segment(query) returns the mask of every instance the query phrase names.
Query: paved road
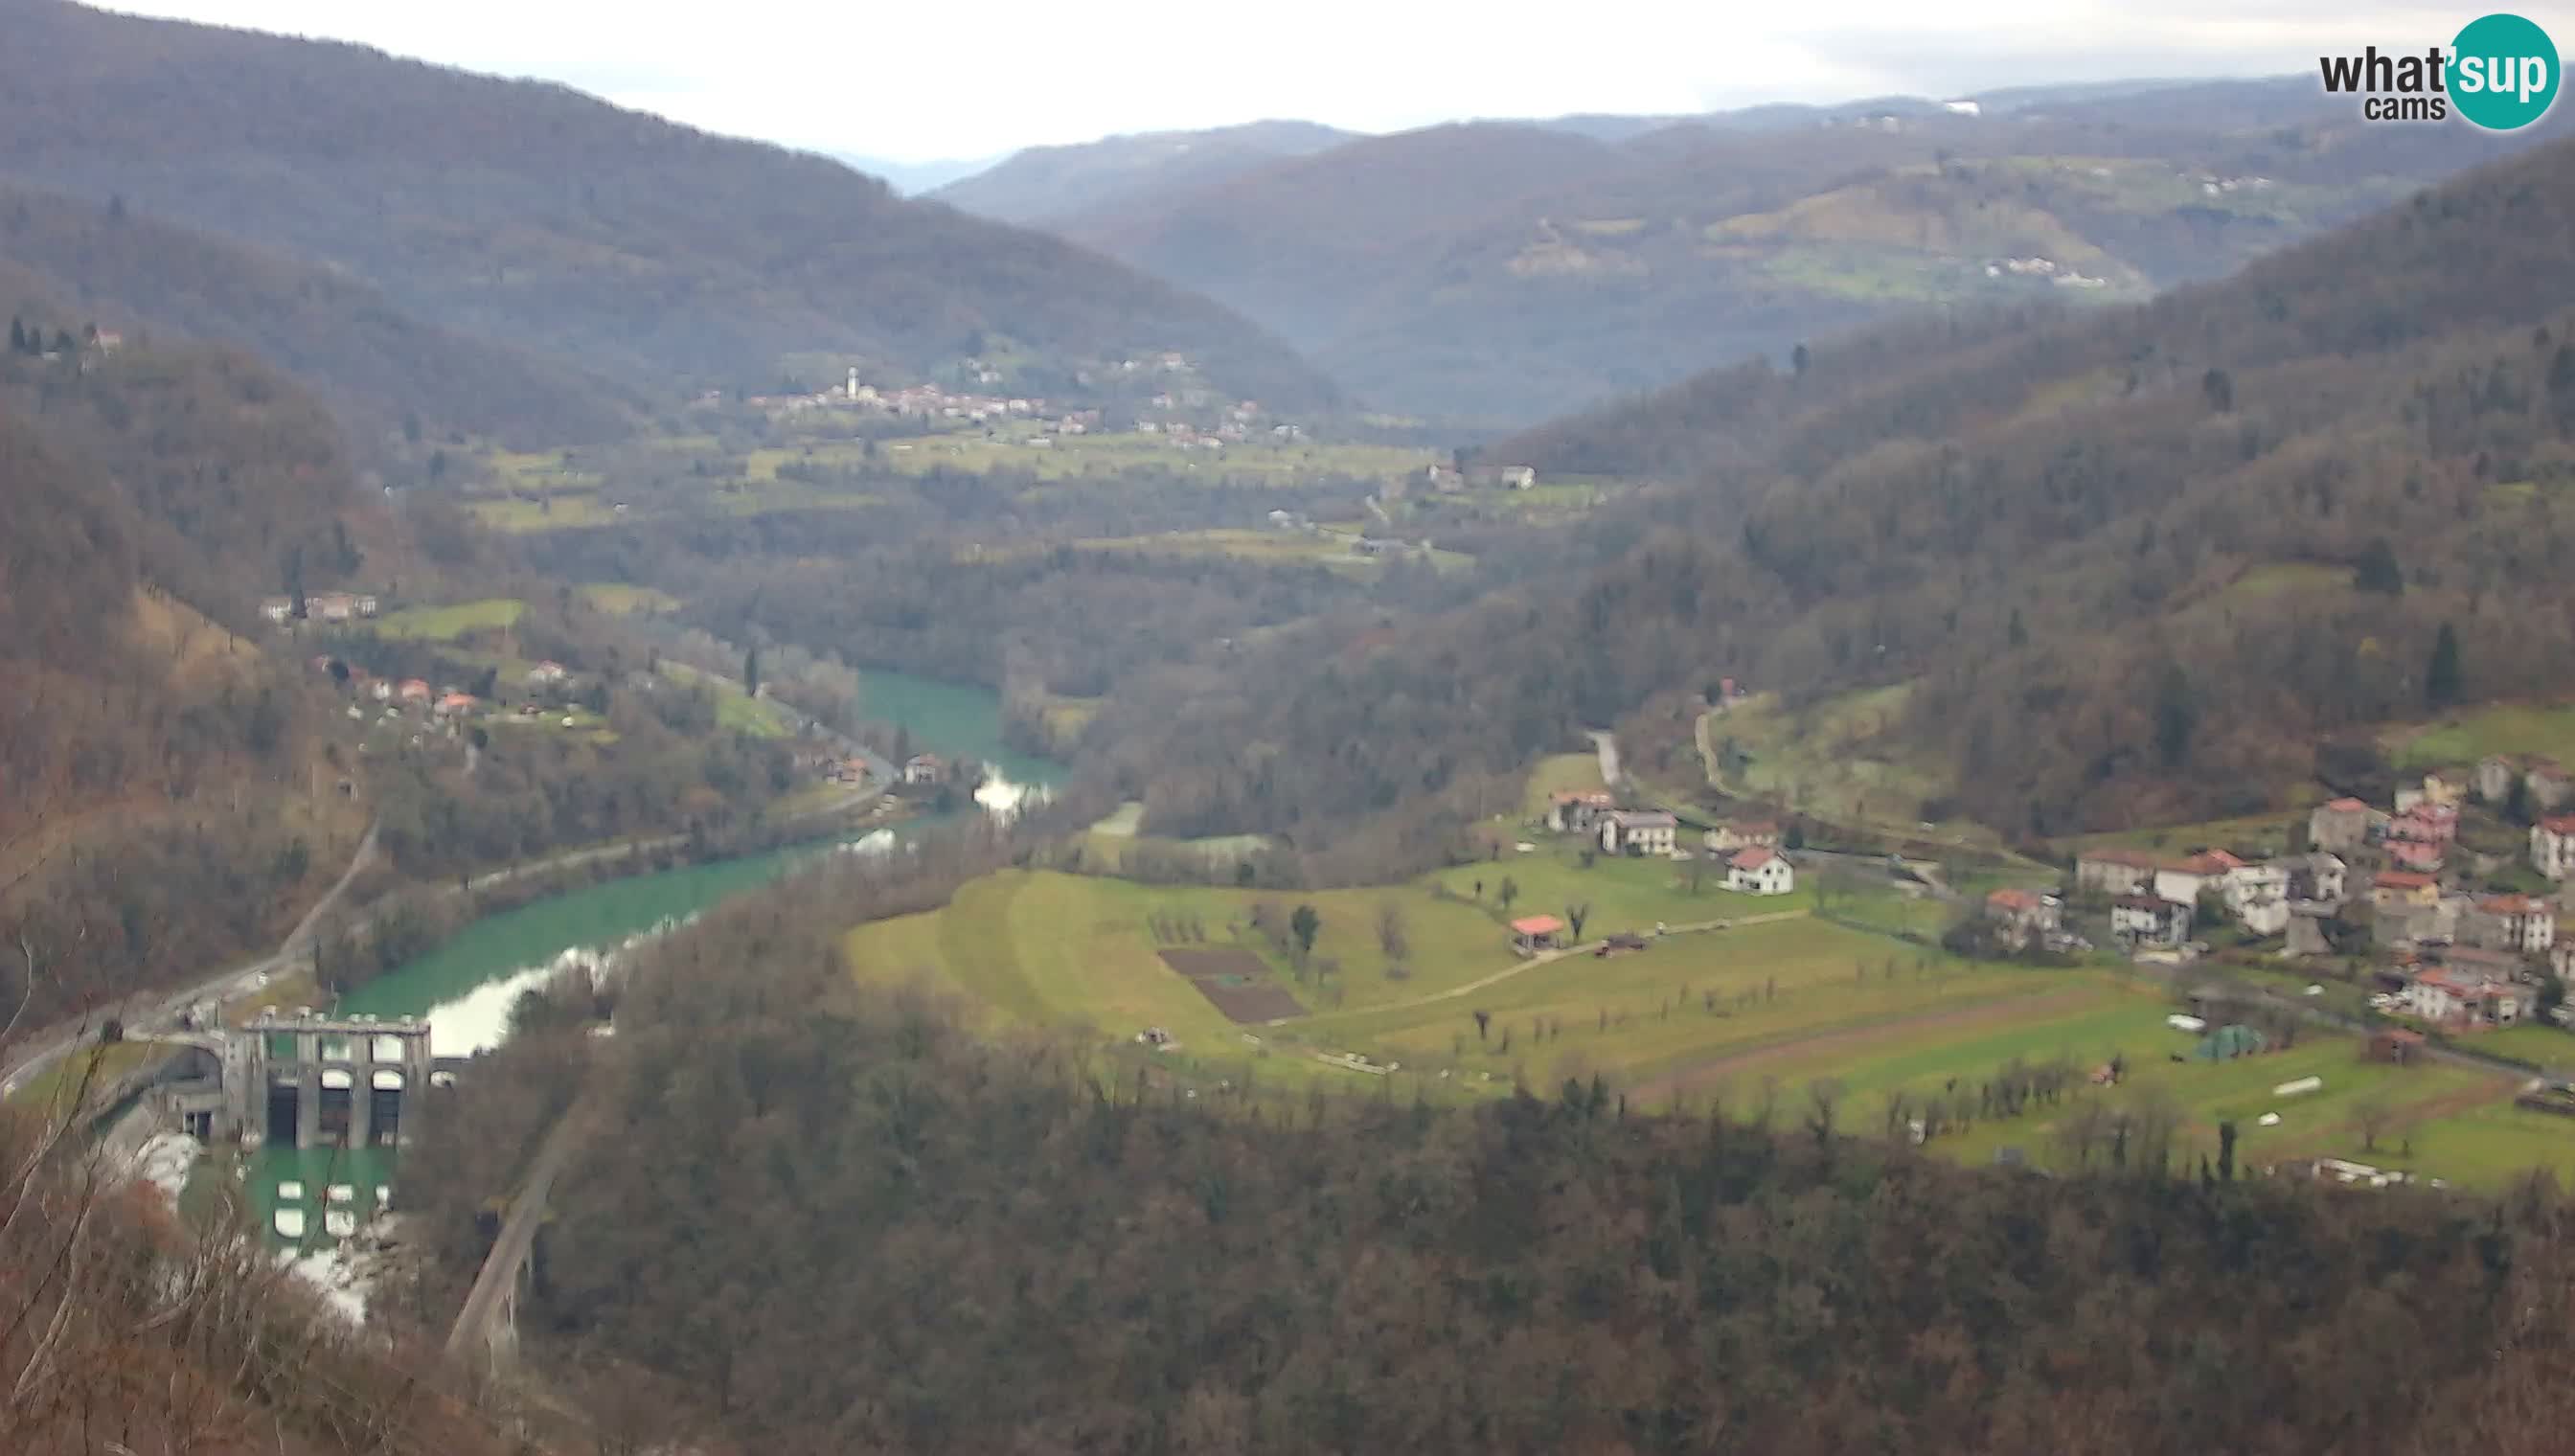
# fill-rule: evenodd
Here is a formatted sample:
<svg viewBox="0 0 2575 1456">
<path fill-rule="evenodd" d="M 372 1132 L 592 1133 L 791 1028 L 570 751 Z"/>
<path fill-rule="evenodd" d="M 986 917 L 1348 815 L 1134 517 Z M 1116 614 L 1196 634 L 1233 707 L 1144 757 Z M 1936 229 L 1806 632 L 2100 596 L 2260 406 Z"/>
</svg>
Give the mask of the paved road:
<svg viewBox="0 0 2575 1456">
<path fill-rule="evenodd" d="M 1614 788 L 1620 780 L 1621 772 L 1619 755 L 1614 736 L 1611 732 L 1594 730 L 1587 733 L 1594 745 L 1598 755 L 1600 775 L 1605 786 Z"/>
<path fill-rule="evenodd" d="M 175 990 L 158 993 L 139 993 L 82 1018 L 38 1032 L 0 1068 L 0 1095 L 5 1095 L 31 1074 L 38 1073 L 90 1038 L 108 1017 L 119 1017 L 138 1030 L 176 1022 L 184 1011 L 206 999 L 229 999 L 259 988 L 272 974 L 306 953 L 313 928 L 338 902 L 376 854 L 378 827 L 372 823 L 343 874 L 291 931 L 276 953 Z"/>
<path fill-rule="evenodd" d="M 515 1284 L 543 1218 L 552 1185 L 578 1143 L 582 1109 L 574 1107 L 561 1118 L 541 1146 L 466 1299 L 444 1348 L 449 1357 L 458 1356 L 478 1341 L 488 1340 L 491 1324 Z"/>
</svg>

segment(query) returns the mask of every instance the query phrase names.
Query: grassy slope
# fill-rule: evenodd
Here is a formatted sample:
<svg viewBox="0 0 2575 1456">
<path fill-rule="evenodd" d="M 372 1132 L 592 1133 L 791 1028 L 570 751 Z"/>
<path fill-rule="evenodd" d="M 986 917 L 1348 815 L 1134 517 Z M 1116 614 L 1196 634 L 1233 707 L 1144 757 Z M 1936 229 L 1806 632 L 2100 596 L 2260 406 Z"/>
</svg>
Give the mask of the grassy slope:
<svg viewBox="0 0 2575 1456">
<path fill-rule="evenodd" d="M 388 639 L 415 639 L 452 642 L 473 631 L 502 629 L 514 625 L 525 612 L 525 603 L 512 599 L 489 599 L 467 603 L 406 609 L 387 615 L 376 623 L 377 634 Z"/>
</svg>

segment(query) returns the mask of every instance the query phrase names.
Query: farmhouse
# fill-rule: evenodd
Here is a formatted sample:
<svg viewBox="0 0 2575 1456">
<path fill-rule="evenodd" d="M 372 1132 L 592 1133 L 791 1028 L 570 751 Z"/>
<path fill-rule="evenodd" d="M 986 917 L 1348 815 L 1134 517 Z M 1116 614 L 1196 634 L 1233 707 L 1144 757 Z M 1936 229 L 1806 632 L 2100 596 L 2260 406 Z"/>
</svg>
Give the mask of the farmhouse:
<svg viewBox="0 0 2575 1456">
<path fill-rule="evenodd" d="M 431 687 L 425 680 L 410 679 L 402 681 L 396 690 L 396 695 L 404 704 L 415 705 L 428 703 L 432 697 Z"/>
<path fill-rule="evenodd" d="M 1780 828 L 1775 820 L 1728 820 L 1705 832 L 1702 840 L 1708 850 L 1728 854 L 1750 847 L 1777 847 L 1780 842 Z"/>
<path fill-rule="evenodd" d="M 2234 873 L 2246 867 L 2245 861 L 2223 850 L 2211 848 L 2176 863 L 2158 865 L 2154 873 L 2153 892 L 2163 899 L 2185 903 L 2193 903 L 2203 891 L 2219 885 Z"/>
<path fill-rule="evenodd" d="M 1513 938 L 1512 942 L 1514 951 L 1523 955 L 1531 955 L 1540 951 L 1558 947 L 1563 924 L 1555 916 L 1535 915 L 1512 920 L 1509 925 Z"/>
<path fill-rule="evenodd" d="M 1676 817 L 1667 811 L 1629 811 L 1613 810 L 1599 818 L 1599 838 L 1604 851 L 1632 855 L 1669 854 L 1675 846 Z"/>
<path fill-rule="evenodd" d="M 2289 919 L 2289 870 L 2284 864 L 2275 863 L 2241 864 L 2219 881 L 2219 893 L 2228 910 L 2254 934 L 2266 936 L 2284 933 Z"/>
<path fill-rule="evenodd" d="M 2575 869 L 2575 813 L 2542 816 L 2530 830 L 2530 856 L 2533 866 L 2544 876 L 2552 880 L 2566 879 Z"/>
<path fill-rule="evenodd" d="M 1556 791 L 1551 796 L 1547 819 L 1548 827 L 1559 832 L 1589 833 L 1594 831 L 1598 817 L 1614 807 L 1614 797 L 1604 790 L 1574 791 Z"/>
<path fill-rule="evenodd" d="M 2141 893 L 2152 886 L 2159 863 L 2156 856 L 2139 849 L 2105 848 L 2083 852 L 2076 858 L 2075 875 L 2078 891 L 2114 895 Z"/>
<path fill-rule="evenodd" d="M 2508 797 L 2513 783 L 2520 773 L 2520 766 L 2510 757 L 2498 754 L 2480 759 L 2473 770 L 2472 783 L 2475 795 L 2480 801 L 2498 805 Z"/>
<path fill-rule="evenodd" d="M 944 772 L 946 764 L 936 754 L 922 753 L 909 758 L 903 767 L 903 779 L 907 784 L 925 784 L 938 782 Z"/>
<path fill-rule="evenodd" d="M 1994 923 L 1996 939 L 2015 949 L 2019 949 L 2058 931 L 2061 924 L 2061 903 L 2055 896 L 2028 889 L 2008 887 L 1991 891 L 1984 901 L 1984 916 Z"/>
<path fill-rule="evenodd" d="M 2515 982 L 2484 978 L 2453 966 L 2420 970 L 2409 979 L 2402 1001 L 2409 1012 L 2437 1023 L 2498 1026 L 2514 1024 L 2528 1015 L 2535 997 L 2531 988 Z"/>
<path fill-rule="evenodd" d="M 449 692 L 438 699 L 434 711 L 440 718 L 453 718 L 471 713 L 477 706 L 477 700 L 471 696 L 460 692 Z"/>
<path fill-rule="evenodd" d="M 2463 918 L 2460 937 L 2470 944 L 2532 955 L 2545 954 L 2555 943 L 2555 908 L 2541 899 L 2519 894 L 2496 894 L 2477 899 Z"/>
<path fill-rule="evenodd" d="M 559 684 L 565 681 L 570 674 L 561 664 L 551 661 L 537 663 L 527 674 L 525 681 L 531 686 L 545 686 Z"/>
<path fill-rule="evenodd" d="M 260 609 L 261 616 L 270 623 L 282 625 L 291 620 L 294 605 L 290 598 L 272 597 L 263 600 Z"/>
<path fill-rule="evenodd" d="M 2186 940 L 2192 917 L 2192 906 L 2151 895 L 2131 893 L 2118 896 L 2111 903 L 2111 930 L 2115 937 L 2137 946 L 2175 946 Z"/>
<path fill-rule="evenodd" d="M 2364 847 L 2368 841 L 2372 812 L 2367 804 L 2358 798 L 2341 797 L 2317 806 L 2309 816 L 2309 837 L 2315 848 L 2340 855 L 2347 855 Z"/>
<path fill-rule="evenodd" d="M 1794 887 L 1794 871 L 1790 861 L 1776 849 L 1757 846 L 1739 851 L 1728 861 L 1728 887 L 1738 892 L 1765 895 L 1790 893 Z"/>
</svg>

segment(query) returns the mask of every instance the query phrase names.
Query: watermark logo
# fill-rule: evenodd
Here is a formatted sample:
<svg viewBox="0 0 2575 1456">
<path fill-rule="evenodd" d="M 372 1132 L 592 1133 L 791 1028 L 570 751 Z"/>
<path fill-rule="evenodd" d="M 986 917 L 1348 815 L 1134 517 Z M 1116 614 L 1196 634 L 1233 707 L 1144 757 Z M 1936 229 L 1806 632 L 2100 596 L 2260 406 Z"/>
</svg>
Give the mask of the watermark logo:
<svg viewBox="0 0 2575 1456">
<path fill-rule="evenodd" d="M 2373 45 L 2358 55 L 2319 57 L 2319 66 L 2327 93 L 2359 95 L 2365 119 L 2376 121 L 2444 121 L 2453 113 L 2481 129 L 2513 131 L 2536 122 L 2549 110 L 2559 87 L 2559 56 L 2551 39 L 2539 25 L 2519 15 L 2499 13 L 2477 18 L 2462 29 L 2447 49 L 2435 46 L 2419 52 L 2382 52 Z"/>
</svg>

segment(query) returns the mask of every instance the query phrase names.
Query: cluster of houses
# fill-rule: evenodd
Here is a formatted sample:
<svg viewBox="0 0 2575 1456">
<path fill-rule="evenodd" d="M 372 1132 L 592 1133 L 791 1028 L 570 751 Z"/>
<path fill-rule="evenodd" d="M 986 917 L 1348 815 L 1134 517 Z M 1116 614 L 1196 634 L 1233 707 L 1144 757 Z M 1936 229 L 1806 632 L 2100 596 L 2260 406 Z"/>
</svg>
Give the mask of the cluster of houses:
<svg viewBox="0 0 2575 1456">
<path fill-rule="evenodd" d="M 1423 483 L 1434 492 L 1453 493 L 1473 488 L 1493 488 L 1513 490 L 1531 490 L 1537 483 L 1535 468 L 1525 465 L 1469 465 L 1462 468 L 1452 464 L 1438 463 L 1426 467 L 1423 473 Z"/>
<path fill-rule="evenodd" d="M 325 623 L 342 623 L 378 617 L 380 609 L 379 597 L 371 593 L 329 592 L 309 595 L 304 599 L 306 620 Z M 290 597 L 271 597 L 263 600 L 260 610 L 263 619 L 277 626 L 289 625 L 296 617 L 296 602 Z"/>
<path fill-rule="evenodd" d="M 1656 857 L 1686 861 L 1698 857 L 1698 852 L 1679 847 L 1679 819 L 1667 810 L 1619 808 L 1613 795 L 1604 790 L 1566 790 L 1551 795 L 1546 823 L 1554 831 L 1596 838 L 1602 852 L 1637 857 Z M 1791 893 L 1795 886 L 1795 867 L 1780 846 L 1780 827 L 1772 820 L 1727 820 L 1702 832 L 1702 852 L 1724 865 L 1726 889 L 1741 893 L 1767 895 Z"/>
<path fill-rule="evenodd" d="M 2433 772 L 2396 791 L 2387 810 L 2350 796 L 2319 803 L 2308 816 L 2309 851 L 2252 862 L 2218 848 L 2175 857 L 2115 847 L 2086 851 L 2074 863 L 2074 892 L 2107 898 L 2112 935 L 2133 951 L 2174 950 L 2187 944 L 2205 903 L 2259 937 L 2280 936 L 2289 957 L 2332 953 L 2338 930 L 2365 921 L 2380 961 L 2381 1007 L 2454 1028 L 2510 1025 L 2535 1015 L 2543 976 L 2575 977 L 2575 938 L 2558 939 L 2558 903 L 2536 895 L 2475 889 L 2464 881 L 2491 878 L 2498 857 L 2468 853 L 2459 845 L 2460 812 L 2470 798 L 2501 805 L 2518 795 L 2535 809 L 2554 810 L 2575 797 L 2562 770 L 2553 761 L 2493 757 L 2467 772 Z M 1983 910 L 2010 944 L 2060 931 L 2063 906 L 2056 896 L 2001 889 L 1988 896 Z M 2575 813 L 2542 812 L 2529 830 L 2529 862 L 2547 880 L 2575 879 Z"/>
</svg>

